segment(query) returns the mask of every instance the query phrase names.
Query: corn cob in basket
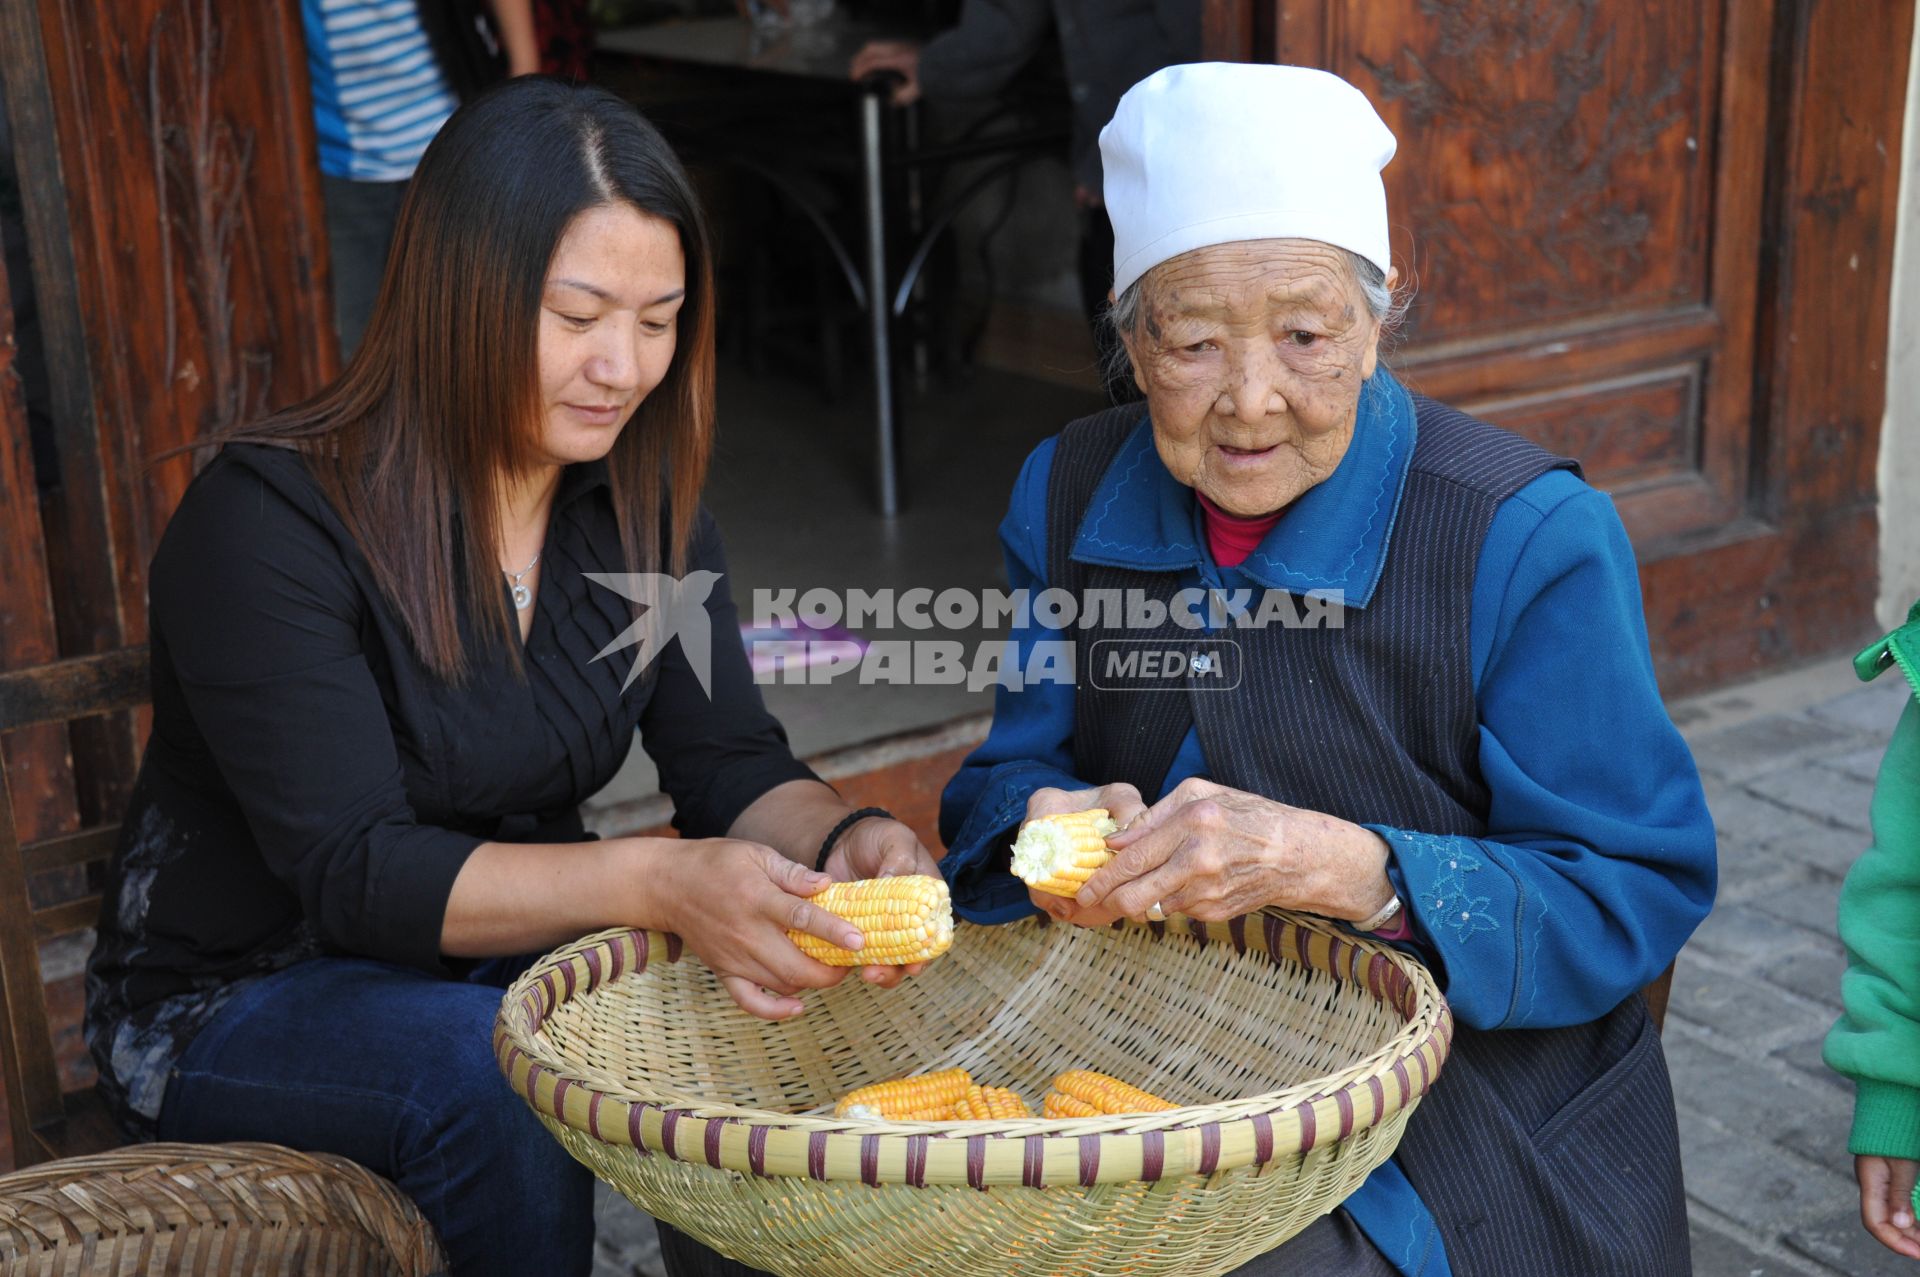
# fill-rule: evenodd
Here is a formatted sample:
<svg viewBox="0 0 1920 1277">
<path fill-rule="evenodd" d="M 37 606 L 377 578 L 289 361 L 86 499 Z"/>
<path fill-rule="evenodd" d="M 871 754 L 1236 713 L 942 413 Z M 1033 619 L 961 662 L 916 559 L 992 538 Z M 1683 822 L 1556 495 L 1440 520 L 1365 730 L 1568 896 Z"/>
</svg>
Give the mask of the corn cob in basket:
<svg viewBox="0 0 1920 1277">
<path fill-rule="evenodd" d="M 1043 1102 L 1042 1116 L 1051 1119 L 1075 1118 L 1168 1111 L 1179 1106 L 1157 1096 L 1107 1075 L 1089 1070 L 1072 1070 L 1058 1075 Z"/>
<path fill-rule="evenodd" d="M 1105 808 L 1093 809 L 1038 818 L 1024 825 L 1012 846 L 1012 872 L 1037 891 L 1072 898 L 1095 872 L 1114 857 L 1106 843 L 1106 837 L 1119 829 Z"/>
<path fill-rule="evenodd" d="M 1023 1099 L 1009 1088 L 973 1085 L 955 1102 L 951 1116 L 953 1120 L 987 1120 L 1032 1117 L 1031 1111 Z"/>
<path fill-rule="evenodd" d="M 864 946 L 855 952 L 800 931 L 789 930 L 787 935 L 803 953 L 828 966 L 902 965 L 926 961 L 947 952 L 953 941 L 953 924 L 948 887 L 943 879 L 923 874 L 834 883 L 809 899 L 814 905 L 853 924 L 864 937 Z"/>
<path fill-rule="evenodd" d="M 1017 1092 L 1005 1087 L 985 1087 L 972 1083 L 968 1070 L 956 1068 L 868 1085 L 847 1094 L 835 1105 L 835 1116 L 894 1121 L 1000 1120 L 1033 1116 L 1030 1109 Z"/>
<path fill-rule="evenodd" d="M 975 1085 L 967 1069 L 954 1068 L 921 1075 L 894 1079 L 858 1088 L 841 1098 L 834 1110 L 835 1117 L 894 1121 L 1002 1120 L 1032 1116 L 1030 1109 L 1012 1089 Z M 1169 1111 L 1177 1105 L 1110 1076 L 1089 1070 L 1074 1070 L 1059 1074 L 1045 1098 L 1041 1115 L 1049 1120 Z"/>
<path fill-rule="evenodd" d="M 953 1068 L 922 1075 L 894 1079 L 858 1088 L 841 1098 L 834 1110 L 834 1116 L 873 1120 L 904 1121 L 944 1121 L 950 1118 L 957 1103 L 973 1089 L 971 1075 L 963 1068 Z"/>
</svg>

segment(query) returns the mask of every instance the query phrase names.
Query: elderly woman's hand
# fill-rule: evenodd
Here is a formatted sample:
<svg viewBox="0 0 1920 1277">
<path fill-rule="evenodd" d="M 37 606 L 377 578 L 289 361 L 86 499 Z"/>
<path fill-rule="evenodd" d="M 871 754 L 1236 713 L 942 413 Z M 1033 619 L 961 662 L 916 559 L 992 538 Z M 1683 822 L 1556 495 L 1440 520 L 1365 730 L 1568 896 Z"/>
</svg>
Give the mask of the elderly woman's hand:
<svg viewBox="0 0 1920 1277">
<path fill-rule="evenodd" d="M 1070 791 L 1054 788 L 1040 788 L 1029 796 L 1025 820 L 1030 821 L 1043 817 L 1098 808 L 1107 810 L 1109 817 L 1124 829 L 1148 810 L 1138 790 L 1133 785 L 1121 782 L 1096 788 Z M 1055 919 L 1085 926 L 1106 926 L 1120 915 L 1107 909 L 1083 907 L 1074 900 L 1030 889 L 1029 896 L 1034 905 Z"/>
<path fill-rule="evenodd" d="M 1226 920 L 1271 904 L 1353 922 L 1371 917 L 1389 902 L 1394 890 L 1386 874 L 1388 846 L 1377 834 L 1348 822 L 1196 778 L 1185 781 L 1109 841 L 1117 855 L 1085 884 L 1076 901 L 1079 913 L 1145 918 L 1154 905 L 1206 921 Z"/>
<path fill-rule="evenodd" d="M 908 875 L 940 876 L 939 865 L 911 828 L 898 820 L 874 817 L 856 822 L 840 839 L 825 862 L 825 873 L 835 881 L 851 881 L 871 878 Z M 860 968 L 862 978 L 881 987 L 895 987 L 905 976 L 918 974 L 925 968 L 922 962 L 903 966 L 871 965 Z"/>
</svg>

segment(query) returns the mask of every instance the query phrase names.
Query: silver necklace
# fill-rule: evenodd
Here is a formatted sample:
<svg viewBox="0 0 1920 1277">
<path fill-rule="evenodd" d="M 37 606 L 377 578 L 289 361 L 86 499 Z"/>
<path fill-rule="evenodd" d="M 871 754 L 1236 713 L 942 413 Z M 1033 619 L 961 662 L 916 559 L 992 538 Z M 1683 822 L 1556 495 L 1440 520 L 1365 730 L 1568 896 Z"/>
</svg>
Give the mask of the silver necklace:
<svg viewBox="0 0 1920 1277">
<path fill-rule="evenodd" d="M 504 575 L 508 577 L 511 583 L 511 597 L 516 610 L 525 610 L 531 604 L 532 596 L 531 589 L 522 583 L 523 579 L 539 563 L 540 555 L 538 551 L 528 565 L 517 573 L 502 569 Z"/>
</svg>

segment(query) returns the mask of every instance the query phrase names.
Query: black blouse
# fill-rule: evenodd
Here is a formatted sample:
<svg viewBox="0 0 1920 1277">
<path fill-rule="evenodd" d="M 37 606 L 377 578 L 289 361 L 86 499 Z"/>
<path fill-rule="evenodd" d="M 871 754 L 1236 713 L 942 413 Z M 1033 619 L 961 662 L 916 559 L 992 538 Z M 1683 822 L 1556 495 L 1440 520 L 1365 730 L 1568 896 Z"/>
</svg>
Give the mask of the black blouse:
<svg viewBox="0 0 1920 1277">
<path fill-rule="evenodd" d="M 150 1132 L 173 1060 L 243 982 L 320 953 L 356 954 L 445 974 L 438 942 L 453 880 L 481 842 L 562 843 L 586 838 L 578 807 L 618 772 L 637 729 L 675 806 L 674 825 L 691 838 L 721 835 L 756 798 L 787 780 L 809 778 L 755 688 L 725 576 L 707 598 L 713 643 L 710 699 L 674 641 L 623 694 L 633 649 L 593 658 L 632 622 L 631 603 L 583 574 L 626 571 L 604 465 L 568 466 L 553 503 L 521 678 L 501 652 L 454 688 L 422 665 L 364 559 L 297 452 L 264 445 L 228 445 L 191 484 L 164 534 L 149 573 L 153 725 L 111 870 L 88 978 L 86 1033 L 107 1095 L 133 1133 Z M 725 573 L 718 529 L 702 509 L 687 567 Z"/>
</svg>

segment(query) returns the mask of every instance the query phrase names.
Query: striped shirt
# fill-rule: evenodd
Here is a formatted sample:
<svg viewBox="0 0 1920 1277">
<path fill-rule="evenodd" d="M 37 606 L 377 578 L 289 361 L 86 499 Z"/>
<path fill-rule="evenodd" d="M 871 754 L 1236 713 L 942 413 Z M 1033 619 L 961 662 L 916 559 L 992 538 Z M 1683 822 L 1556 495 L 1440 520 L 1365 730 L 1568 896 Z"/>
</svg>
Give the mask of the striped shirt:
<svg viewBox="0 0 1920 1277">
<path fill-rule="evenodd" d="M 417 0 L 301 0 L 322 172 L 328 175 L 362 181 L 398 181 L 410 178 L 427 145 L 459 103 L 422 27 Z"/>
</svg>

